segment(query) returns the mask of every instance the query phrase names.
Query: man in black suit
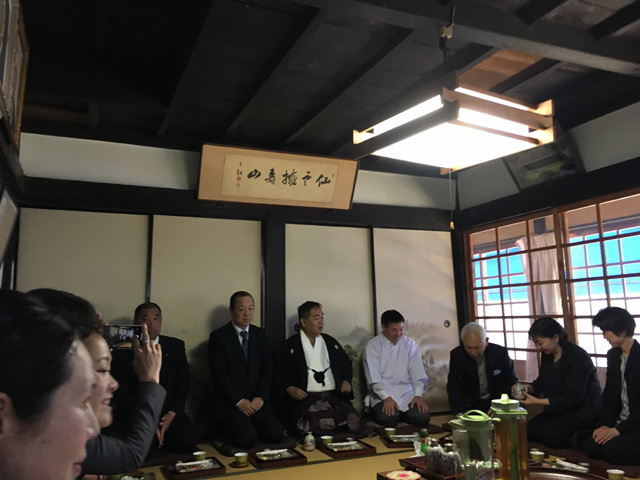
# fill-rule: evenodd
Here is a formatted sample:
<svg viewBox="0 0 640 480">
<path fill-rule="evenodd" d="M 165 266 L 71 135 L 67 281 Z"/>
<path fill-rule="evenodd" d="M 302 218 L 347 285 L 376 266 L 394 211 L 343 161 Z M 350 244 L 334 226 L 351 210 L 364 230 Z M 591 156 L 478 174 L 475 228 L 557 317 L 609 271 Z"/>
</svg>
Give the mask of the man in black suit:
<svg viewBox="0 0 640 480">
<path fill-rule="evenodd" d="M 500 398 L 502 393 L 510 393 L 512 385 L 517 382 L 512 361 L 509 356 L 506 348 L 495 344 L 489 343 L 486 332 L 482 326 L 476 323 L 469 323 L 462 328 L 460 335 L 463 345 L 451 350 L 447 389 L 451 408 L 454 414 L 462 413 L 472 409 L 488 411 L 492 399 Z"/>
<path fill-rule="evenodd" d="M 160 383 L 167 392 L 160 419 L 157 426 L 155 446 L 169 452 L 190 453 L 198 449 L 199 433 L 185 413 L 185 405 L 189 389 L 189 367 L 186 356 L 184 342 L 176 338 L 160 335 L 162 324 L 162 311 L 156 303 L 149 302 L 139 305 L 134 311 L 134 325 L 147 325 L 150 339 L 161 345 L 163 355 L 160 373 Z M 132 366 L 132 350 L 114 350 L 112 365 L 112 374 L 120 383 L 120 387 L 114 394 L 116 421 L 119 424 L 129 419 L 132 413 L 129 409 L 139 382 Z"/>
<path fill-rule="evenodd" d="M 284 437 L 283 430 L 268 400 L 269 391 L 271 387 L 272 371 L 269 348 L 264 330 L 252 324 L 254 312 L 254 299 L 248 292 L 238 291 L 231 296 L 229 310 L 232 319 L 229 323 L 211 333 L 208 346 L 208 358 L 210 370 L 214 383 L 214 389 L 212 403 L 212 415 L 215 422 L 221 430 L 229 443 L 239 448 L 248 449 L 252 448 L 258 439 L 266 443 L 280 443 Z"/>
</svg>

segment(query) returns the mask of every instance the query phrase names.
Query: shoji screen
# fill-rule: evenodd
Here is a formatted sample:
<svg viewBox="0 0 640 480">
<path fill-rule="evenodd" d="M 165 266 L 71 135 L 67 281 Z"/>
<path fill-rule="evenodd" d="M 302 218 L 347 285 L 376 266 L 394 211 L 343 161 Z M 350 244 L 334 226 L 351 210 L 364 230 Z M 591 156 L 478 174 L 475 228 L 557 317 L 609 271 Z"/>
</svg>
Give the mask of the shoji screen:
<svg viewBox="0 0 640 480">
<path fill-rule="evenodd" d="M 254 323 L 260 327 L 261 271 L 261 243 L 260 222 L 201 218 L 154 216 L 151 282 L 151 299 L 163 308 L 163 333 L 184 339 L 188 352 L 196 348 L 205 348 L 211 331 L 229 321 L 229 298 L 236 290 L 246 290 L 254 296 L 256 306 Z"/>
<path fill-rule="evenodd" d="M 261 222 L 218 219 L 154 216 L 151 285 L 151 299 L 163 308 L 163 334 L 184 339 L 191 368 L 191 386 L 187 409 L 202 429 L 207 431 L 209 418 L 208 406 L 211 381 L 206 354 L 209 333 L 229 321 L 229 298 L 236 290 L 245 290 L 251 293 L 255 300 L 254 324 L 259 326 L 261 322 Z"/>
<path fill-rule="evenodd" d="M 16 288 L 23 291 L 41 287 L 49 287 L 68 291 L 89 299 L 110 323 L 130 321 L 135 306 L 144 300 L 147 253 L 147 216 L 22 208 L 20 215 L 20 230 Z"/>
<path fill-rule="evenodd" d="M 420 345 L 429 381 L 425 398 L 432 411 L 444 411 L 449 409 L 446 389 L 449 355 L 450 350 L 459 344 L 450 236 L 449 232 L 374 229 L 374 257 L 378 318 L 385 310 L 395 309 L 402 313 L 406 320 L 405 333 Z M 443 324 L 447 320 L 451 323 L 448 328 Z"/>
<path fill-rule="evenodd" d="M 354 363 L 354 392 L 356 396 L 356 405 L 361 404 L 361 353 L 366 343 L 373 334 L 373 304 L 369 236 L 369 229 L 300 225 L 286 225 L 286 288 L 287 336 L 293 335 L 293 327 L 297 322 L 297 306 L 307 300 L 313 300 L 322 304 L 325 315 L 324 332 L 338 339 L 349 355 Z"/>
</svg>

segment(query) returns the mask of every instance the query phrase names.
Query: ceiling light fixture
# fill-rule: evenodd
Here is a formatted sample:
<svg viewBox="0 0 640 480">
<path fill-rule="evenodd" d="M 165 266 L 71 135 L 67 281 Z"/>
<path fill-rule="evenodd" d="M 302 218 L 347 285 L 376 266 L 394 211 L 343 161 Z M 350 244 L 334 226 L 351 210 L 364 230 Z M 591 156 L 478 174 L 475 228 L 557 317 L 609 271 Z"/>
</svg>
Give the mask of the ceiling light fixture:
<svg viewBox="0 0 640 480">
<path fill-rule="evenodd" d="M 474 165 L 555 141 L 553 122 L 553 102 L 549 100 L 537 105 L 526 105 L 495 94 L 457 87 L 457 80 L 454 75 L 454 84 L 450 86 L 440 86 L 436 95 L 365 130 L 353 132 L 353 147 L 356 158 L 370 154 L 456 170 Z"/>
</svg>

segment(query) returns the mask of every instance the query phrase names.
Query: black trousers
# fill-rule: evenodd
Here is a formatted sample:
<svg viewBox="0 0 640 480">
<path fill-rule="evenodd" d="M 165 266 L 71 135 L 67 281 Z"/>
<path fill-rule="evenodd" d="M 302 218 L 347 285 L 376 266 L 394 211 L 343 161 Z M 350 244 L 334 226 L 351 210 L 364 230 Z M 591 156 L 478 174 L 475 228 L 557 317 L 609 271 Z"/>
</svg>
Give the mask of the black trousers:
<svg viewBox="0 0 640 480">
<path fill-rule="evenodd" d="M 430 418 L 430 412 L 421 413 L 415 405 L 407 410 L 406 412 L 400 412 L 399 410 L 395 410 L 394 414 L 390 416 L 386 415 L 382 410 L 383 402 L 381 402 L 373 406 L 371 410 L 374 416 L 376 422 L 385 427 L 395 427 L 400 420 L 409 424 L 421 427 L 425 427 L 429 424 Z"/>
<path fill-rule="evenodd" d="M 164 443 L 161 449 L 163 451 L 182 453 L 191 453 L 196 450 L 198 450 L 197 445 L 200 435 L 196 428 L 184 412 L 177 412 L 174 418 L 164 436 Z"/>
<path fill-rule="evenodd" d="M 640 465 L 640 430 L 634 432 L 626 433 L 614 438 L 603 444 L 597 444 L 590 435 L 582 445 L 582 448 L 587 454 L 591 458 L 604 460 L 609 463 L 621 465 Z"/>
<path fill-rule="evenodd" d="M 259 440 L 264 443 L 276 444 L 281 442 L 284 437 L 283 429 L 272 408 L 269 403 L 264 403 L 260 410 L 250 417 L 245 415 L 236 408 L 228 411 L 221 425 L 223 434 L 228 443 L 236 447 L 244 449 L 251 449 L 255 444 Z"/>
<path fill-rule="evenodd" d="M 575 432 L 582 430 L 593 429 L 593 422 L 584 419 L 573 413 L 557 414 L 543 412 L 530 420 L 527 424 L 527 435 L 529 441 L 539 442 L 550 448 L 569 448 L 572 446 L 571 439 Z"/>
</svg>

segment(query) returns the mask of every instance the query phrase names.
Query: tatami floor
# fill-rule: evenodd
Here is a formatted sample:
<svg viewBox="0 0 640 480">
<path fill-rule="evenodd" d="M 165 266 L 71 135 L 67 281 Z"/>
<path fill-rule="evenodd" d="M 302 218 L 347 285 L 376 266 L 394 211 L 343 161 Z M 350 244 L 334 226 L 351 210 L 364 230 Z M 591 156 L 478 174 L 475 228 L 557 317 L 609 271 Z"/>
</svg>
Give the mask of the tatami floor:
<svg viewBox="0 0 640 480">
<path fill-rule="evenodd" d="M 226 474 L 209 477 L 198 477 L 202 478 L 221 478 L 233 475 L 234 480 L 264 480 L 268 479 L 297 480 L 330 480 L 338 478 L 361 479 L 375 480 L 377 472 L 402 469 L 398 460 L 412 456 L 416 453 L 411 449 L 387 448 L 380 438 L 376 436 L 369 438 L 365 438 L 361 440 L 377 448 L 375 455 L 342 459 L 334 459 L 316 449 L 310 452 L 302 450 L 299 445 L 295 448 L 307 457 L 307 464 L 281 468 L 265 469 L 259 470 L 250 465 L 244 468 L 234 468 L 230 466 L 235 458 L 223 456 L 209 444 L 200 444 L 201 448 L 206 451 L 208 456 L 214 455 L 226 468 Z M 165 478 L 159 466 L 141 469 L 142 471 L 155 473 L 157 480 L 161 480 Z M 432 417 L 431 423 L 438 425 L 448 421 L 451 417 L 444 415 Z"/>
</svg>

